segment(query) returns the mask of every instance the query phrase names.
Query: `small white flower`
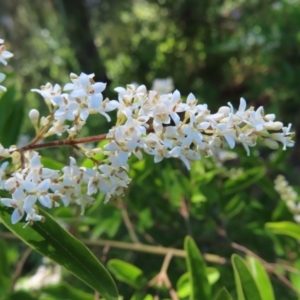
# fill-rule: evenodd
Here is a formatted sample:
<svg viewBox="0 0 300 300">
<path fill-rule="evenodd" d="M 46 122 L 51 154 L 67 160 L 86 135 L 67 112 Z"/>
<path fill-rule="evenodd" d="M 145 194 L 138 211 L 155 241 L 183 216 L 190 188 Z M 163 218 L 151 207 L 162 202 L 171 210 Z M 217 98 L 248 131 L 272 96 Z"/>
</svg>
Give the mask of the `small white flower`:
<svg viewBox="0 0 300 300">
<path fill-rule="evenodd" d="M 13 55 L 11 52 L 7 51 L 6 52 L 6 48 L 5 45 L 0 45 L 0 61 L 3 65 L 7 65 L 6 59 L 8 59 L 14 56 Z M 4 42 L 4 41 L 2 38 L 0 41 L 0 44 L 3 44 Z"/>
<path fill-rule="evenodd" d="M 0 84 L 3 80 L 4 82 L 5 76 L 6 78 L 5 74 L 1 73 L 0 74 Z M 7 90 L 4 86 L 0 85 L 0 91 L 6 92 L 5 91 Z"/>
<path fill-rule="evenodd" d="M 8 207 L 13 207 L 14 209 L 13 214 L 12 212 L 11 220 L 12 224 L 15 224 L 21 220 L 24 215 L 25 212 L 23 207 L 25 196 L 26 196 L 22 189 L 23 188 L 17 188 L 12 195 L 12 198 L 1 198 L 1 200 L 2 204 Z"/>
</svg>

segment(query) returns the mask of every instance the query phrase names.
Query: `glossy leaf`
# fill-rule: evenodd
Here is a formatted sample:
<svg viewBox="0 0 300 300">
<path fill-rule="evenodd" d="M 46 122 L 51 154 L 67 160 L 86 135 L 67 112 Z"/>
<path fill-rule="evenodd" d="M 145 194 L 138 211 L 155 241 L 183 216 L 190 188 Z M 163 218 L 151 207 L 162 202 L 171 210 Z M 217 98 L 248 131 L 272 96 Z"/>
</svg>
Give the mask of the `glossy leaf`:
<svg viewBox="0 0 300 300">
<path fill-rule="evenodd" d="M 256 259 L 254 257 L 248 256 L 247 257 L 247 261 L 252 275 L 255 280 L 257 285 L 260 292 L 261 298 L 263 300 L 275 300 L 275 298 L 271 282 L 270 281 L 269 277 L 265 269 L 261 263 Z"/>
<path fill-rule="evenodd" d="M 0 131 L 1 143 L 4 147 L 8 147 L 13 144 L 17 142 L 21 128 L 23 118 L 24 114 L 24 101 L 16 100 L 16 88 L 13 86 L 8 88 L 6 92 L 4 93 L 0 99 Z"/>
<path fill-rule="evenodd" d="M 95 299 L 93 294 L 89 294 L 78 289 L 70 285 L 65 282 L 59 283 L 61 284 L 46 287 L 41 290 L 42 294 L 45 294 L 51 296 L 55 299 L 64 298 L 62 299 L 82 300 L 91 300 Z"/>
<path fill-rule="evenodd" d="M 258 288 L 254 279 L 252 276 L 250 271 L 245 261 L 239 256 L 235 254 L 233 254 L 231 259 L 233 264 L 234 274 L 236 285 L 238 300 L 262 300 L 259 289 Z"/>
<path fill-rule="evenodd" d="M 49 168 L 55 170 L 61 170 L 65 165 L 62 163 L 54 159 L 49 157 L 43 157 L 45 156 L 41 157 L 41 161 L 42 165 L 46 168 Z"/>
<path fill-rule="evenodd" d="M 206 270 L 206 272 L 209 284 L 212 285 L 217 282 L 220 277 L 220 273 L 217 268 L 211 267 L 207 267 Z"/>
<path fill-rule="evenodd" d="M 38 297 L 32 295 L 32 293 L 25 291 L 20 290 L 22 291 L 16 291 L 12 293 L 4 299 L 9 300 L 38 300 Z"/>
<path fill-rule="evenodd" d="M 207 277 L 206 270 L 206 266 L 203 258 L 193 239 L 191 237 L 187 236 L 184 243 L 184 248 L 187 254 L 186 259 L 187 266 L 190 276 L 191 286 L 192 288 L 190 296 L 190 300 L 196 300 L 200 299 L 205 300 L 210 300 L 211 290 Z"/>
<path fill-rule="evenodd" d="M 176 286 L 177 295 L 181 298 L 184 298 L 189 296 L 191 292 L 191 290 L 190 277 L 188 272 L 185 272 L 178 280 Z M 215 268 L 211 267 L 206 267 L 206 272 L 208 281 L 210 285 L 213 285 L 219 279 L 220 275 L 219 271 Z"/>
<path fill-rule="evenodd" d="M 273 222 L 267 223 L 266 222 L 265 227 L 271 231 L 275 234 L 285 235 L 289 236 L 298 240 L 300 240 L 300 226 L 297 224 L 293 222 L 285 221 L 281 221 L 283 222 Z"/>
<path fill-rule="evenodd" d="M 216 298 L 215 300 L 232 300 L 232 298 L 228 291 L 224 288 L 223 288 L 219 293 Z"/>
<path fill-rule="evenodd" d="M 10 283 L 11 280 L 9 270 L 8 260 L 7 253 L 7 245 L 5 240 L 0 240 L 0 295 L 7 291 L 9 289 L 11 282 Z"/>
<path fill-rule="evenodd" d="M 107 266 L 110 271 L 114 274 L 117 279 L 135 288 L 140 289 L 144 286 L 145 280 L 143 280 L 143 274 L 142 270 L 131 264 L 121 260 L 117 259 L 112 259 L 108 262 Z"/>
<path fill-rule="evenodd" d="M 293 267 L 295 270 L 295 272 L 290 271 L 289 276 L 290 280 L 294 287 L 300 292 L 300 259 L 299 259 L 294 262 Z M 296 273 L 297 272 L 299 273 Z"/>
<path fill-rule="evenodd" d="M 1 206 L 0 207 L 0 218 L 6 227 L 7 227 L 16 235 L 32 248 L 43 255 L 53 260 L 64 267 L 95 290 L 108 300 L 114 300 L 118 299 L 118 293 L 114 281 L 108 272 L 87 247 L 70 234 L 63 228 L 48 214 L 43 210 L 39 208 L 39 214 L 44 216 L 46 219 L 45 223 L 40 222 L 36 222 L 31 226 L 23 227 L 25 222 L 20 222 L 14 225 L 11 224 L 11 208 Z"/>
</svg>

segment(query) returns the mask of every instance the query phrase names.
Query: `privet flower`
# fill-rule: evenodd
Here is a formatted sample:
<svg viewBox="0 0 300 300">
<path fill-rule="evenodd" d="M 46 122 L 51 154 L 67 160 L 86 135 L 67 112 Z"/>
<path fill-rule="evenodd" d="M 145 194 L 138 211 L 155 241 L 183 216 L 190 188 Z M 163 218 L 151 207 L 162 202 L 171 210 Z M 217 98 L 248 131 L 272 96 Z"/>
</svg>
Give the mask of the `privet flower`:
<svg viewBox="0 0 300 300">
<path fill-rule="evenodd" d="M 298 223 L 300 223 L 300 200 L 297 193 L 293 188 L 294 187 L 290 186 L 286 179 L 283 175 L 278 175 L 274 182 L 275 186 L 275 189 L 279 194 L 282 200 L 286 203 L 287 207 L 289 210 L 294 216 L 294 220 Z"/>
<path fill-rule="evenodd" d="M 179 91 L 163 93 L 147 89 L 144 85 L 136 86 L 132 84 L 114 89 L 118 95 L 116 100 L 104 99 L 103 93 L 107 84 L 94 81 L 94 74 L 70 74 L 70 82 L 62 88 L 58 85 L 47 84 L 39 89 L 31 90 L 39 93 L 43 98 L 50 111 L 49 116 L 42 116 L 39 121 L 40 113 L 36 110 L 31 110 L 29 116 L 38 133 L 35 140 L 26 147 L 18 149 L 14 146 L 6 150 L 0 143 L 0 157 L 12 159 L 12 167 L 6 161 L 0 168 L 0 188 L 7 190 L 12 197 L 0 199 L 3 205 L 14 208 L 12 216 L 12 223 L 16 223 L 26 216 L 27 224 L 45 220 L 38 213 L 37 203 L 49 209 L 62 204 L 66 206 L 72 203 L 79 205 L 83 214 L 85 207 L 93 203 L 95 194 L 99 192 L 105 195 L 105 202 L 115 197 L 124 196 L 131 180 L 128 175 L 129 168 L 128 160 L 133 155 L 142 160 L 144 153 L 152 156 L 156 164 L 167 158 L 176 158 L 181 160 L 189 170 L 191 166 L 191 162 L 202 158 L 216 155 L 227 146 L 231 149 L 241 143 L 250 156 L 250 147 L 254 147 L 258 141 L 273 149 L 277 149 L 281 143 L 285 149 L 294 145 L 290 123 L 287 127 L 275 120 L 275 115 L 265 115 L 262 106 L 255 110 L 253 106 L 247 109 L 245 99 L 241 98 L 239 107 L 236 112 L 230 102 L 212 114 L 207 104 L 199 103 L 195 96 L 190 93 L 185 102 Z M 105 158 L 101 161 L 93 160 L 94 168 L 80 167 L 74 157 L 70 157 L 70 164 L 59 170 L 52 170 L 43 167 L 39 153 L 34 150 L 42 147 L 36 142 L 52 135 L 60 136 L 64 134 L 69 136 L 59 144 L 51 145 L 72 145 L 85 156 L 93 158 L 96 153 Z M 91 114 L 98 114 L 110 121 L 109 111 L 117 110 L 117 120 L 106 135 L 73 140 L 75 136 L 79 133 Z M 78 146 L 79 143 L 98 141 L 104 139 L 108 140 L 101 148 L 87 149 Z M 2 57 L 8 58 L 7 54 Z"/>
</svg>

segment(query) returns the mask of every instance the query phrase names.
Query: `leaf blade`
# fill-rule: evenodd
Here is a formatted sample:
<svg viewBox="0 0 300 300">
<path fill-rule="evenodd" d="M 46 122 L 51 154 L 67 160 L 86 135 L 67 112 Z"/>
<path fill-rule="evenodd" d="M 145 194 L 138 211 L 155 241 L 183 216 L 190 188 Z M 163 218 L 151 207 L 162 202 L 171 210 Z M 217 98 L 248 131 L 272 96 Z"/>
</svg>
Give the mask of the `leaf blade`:
<svg viewBox="0 0 300 300">
<path fill-rule="evenodd" d="M 28 245 L 35 250 L 43 255 L 48 257 L 64 267 L 99 293 L 108 300 L 118 300 L 118 294 L 116 286 L 111 276 L 103 266 L 85 245 L 76 239 L 56 222 L 52 217 L 40 208 L 38 213 L 46 218 L 46 222 L 43 223 L 39 222 L 34 223 L 34 225 L 23 228 L 22 222 L 12 225 L 10 220 L 11 212 L 10 208 L 0 205 L 0 218 L 4 225 Z"/>
<path fill-rule="evenodd" d="M 211 295 L 211 288 L 208 281 L 206 271 L 206 266 L 203 258 L 197 246 L 194 241 L 191 237 L 187 236 L 184 242 L 184 248 L 187 254 L 186 258 L 186 262 L 188 270 L 190 275 L 191 287 L 192 287 L 190 296 L 190 300 L 195 300 L 200 299 L 205 300 L 209 300 Z"/>
<path fill-rule="evenodd" d="M 228 291 L 227 292 L 226 288 L 222 288 L 222 289 L 217 296 L 215 300 L 232 300 L 232 298 Z"/>
<path fill-rule="evenodd" d="M 131 286 L 138 289 L 142 289 L 145 283 L 142 278 L 143 274 L 142 270 L 131 264 L 121 260 L 117 259 L 112 259 L 108 262 L 107 266 L 110 271 L 114 274 L 117 279 L 121 281 L 126 283 Z"/>
<path fill-rule="evenodd" d="M 250 270 L 252 275 L 256 282 L 258 288 L 260 292 L 262 300 L 275 300 L 275 298 L 272 286 L 268 275 L 265 269 L 261 263 L 258 260 L 251 256 L 247 256 L 247 259 Z"/>
<path fill-rule="evenodd" d="M 234 275 L 236 283 L 237 292 L 238 298 L 238 300 L 251 300 L 255 299 L 258 300 L 262 300 L 259 289 L 258 288 L 254 279 L 252 276 L 250 271 L 246 263 L 241 257 L 236 254 L 233 254 L 231 259 L 234 271 Z"/>
<path fill-rule="evenodd" d="M 298 240 L 300 240 L 300 226 L 297 224 L 293 222 L 285 221 L 281 221 L 283 222 L 270 222 L 265 224 L 265 227 L 274 233 L 274 234 L 285 235 L 289 236 Z"/>
</svg>

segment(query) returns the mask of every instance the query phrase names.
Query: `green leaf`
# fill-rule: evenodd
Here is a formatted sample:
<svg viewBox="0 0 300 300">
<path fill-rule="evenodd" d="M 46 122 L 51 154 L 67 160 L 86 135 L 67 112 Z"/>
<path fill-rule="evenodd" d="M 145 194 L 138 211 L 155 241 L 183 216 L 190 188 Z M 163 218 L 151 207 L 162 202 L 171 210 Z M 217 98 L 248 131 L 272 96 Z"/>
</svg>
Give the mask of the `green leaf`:
<svg viewBox="0 0 300 300">
<path fill-rule="evenodd" d="M 85 245 L 79 241 L 70 234 L 62 227 L 48 214 L 40 208 L 38 213 L 46 218 L 46 222 L 36 222 L 31 226 L 23 228 L 24 222 L 20 222 L 14 225 L 11 224 L 11 209 L 0 205 L 0 218 L 4 225 L 8 228 L 22 240 L 32 248 L 43 255 L 53 260 L 64 267 L 99 293 L 108 300 L 114 300 L 118 299 L 118 294 L 116 286 L 111 276 L 103 266 Z"/>
<path fill-rule="evenodd" d="M 34 296 L 29 292 L 25 291 L 15 291 L 5 298 L 7 300 L 21 300 L 19 299 L 26 300 L 38 300 L 38 298 Z"/>
<path fill-rule="evenodd" d="M 41 160 L 42 165 L 46 168 L 49 168 L 55 170 L 61 170 L 65 165 L 62 163 L 56 160 L 49 157 L 42 157 Z"/>
<path fill-rule="evenodd" d="M 233 254 L 231 259 L 233 264 L 234 274 L 236 285 L 238 300 L 262 300 L 259 290 L 254 279 L 251 274 L 249 269 L 245 261 L 239 256 L 235 254 Z"/>
<path fill-rule="evenodd" d="M 185 298 L 189 296 L 191 292 L 191 288 L 190 277 L 188 272 L 186 272 L 179 278 L 176 285 L 176 289 L 178 297 L 183 298 Z M 215 268 L 211 267 L 206 267 L 206 272 L 208 281 L 210 285 L 212 285 L 219 279 L 220 275 L 219 271 Z"/>
<path fill-rule="evenodd" d="M 145 295 L 145 292 L 137 291 L 139 292 L 135 292 L 130 299 L 131 300 L 153 300 L 153 296 L 150 294 Z"/>
<path fill-rule="evenodd" d="M 9 274 L 10 276 L 9 269 L 7 254 L 7 245 L 6 241 L 1 239 L 0 242 L 0 257 L 1 275 L 7 276 L 8 278 Z M 0 285 L 1 287 L 1 282 Z"/>
<path fill-rule="evenodd" d="M 188 271 L 181 276 L 180 277 L 177 282 L 176 287 L 176 291 L 179 298 L 185 298 L 189 296 L 191 292 L 191 290 L 190 277 Z"/>
<path fill-rule="evenodd" d="M 137 289 L 142 289 L 144 285 L 146 282 L 143 277 L 143 273 L 140 269 L 133 265 L 124 261 L 117 259 L 112 259 L 108 262 L 107 266 L 110 271 L 114 274 L 116 278 L 122 282 L 126 283 L 131 286 Z"/>
<path fill-rule="evenodd" d="M 61 284 L 46 287 L 41 290 L 42 294 L 46 294 L 51 296 L 55 299 L 63 299 L 82 300 L 91 300 L 95 299 L 93 294 L 89 294 L 78 289 L 70 285 L 65 282 L 59 283 Z"/>
<path fill-rule="evenodd" d="M 244 190 L 250 186 L 251 186 L 256 182 L 257 182 L 262 178 L 263 178 L 266 172 L 266 171 L 263 167 L 259 166 L 259 167 L 252 168 L 248 170 L 245 170 L 241 175 L 236 178 L 227 180 L 224 185 L 224 189 L 223 194 L 226 195 L 231 194 L 235 194 L 240 191 Z"/>
<path fill-rule="evenodd" d="M 232 300 L 232 298 L 228 291 L 224 288 L 222 288 L 222 289 L 217 296 L 215 300 Z"/>
<path fill-rule="evenodd" d="M 285 235 L 289 236 L 298 240 L 300 240 L 300 225 L 297 224 L 293 222 L 285 221 L 281 221 L 283 222 L 274 222 L 266 223 L 265 226 L 268 229 L 274 233 L 274 234 Z"/>
<path fill-rule="evenodd" d="M 7 291 L 11 283 L 10 281 L 11 281 L 9 269 L 7 253 L 7 245 L 5 241 L 6 240 L 0 240 L 0 294 L 2 294 Z"/>
<path fill-rule="evenodd" d="M 206 300 L 210 300 L 211 290 L 207 277 L 206 272 L 206 266 L 203 258 L 193 239 L 187 235 L 184 242 L 184 248 L 187 254 L 186 259 L 187 266 L 190 277 L 192 289 L 190 296 L 190 300 L 199 300 L 197 299 Z"/>
<path fill-rule="evenodd" d="M 1 139 L 0 142 L 4 147 L 8 147 L 13 144 L 17 142 L 19 135 L 23 118 L 24 105 L 24 101 L 20 100 L 16 100 L 16 88 L 13 86 L 8 88 L 6 92 L 3 95 L 0 100 L 0 135 Z"/>
<path fill-rule="evenodd" d="M 294 287 L 300 292 L 300 259 L 299 259 L 294 262 L 293 267 L 298 271 L 298 275 L 296 272 L 292 272 L 292 270 L 289 275 L 290 280 Z"/>
<path fill-rule="evenodd" d="M 209 284 L 212 285 L 217 282 L 220 277 L 220 273 L 217 268 L 211 267 L 207 267 L 206 270 L 206 272 Z"/>
<path fill-rule="evenodd" d="M 275 298 L 272 286 L 268 275 L 265 269 L 261 263 L 258 260 L 251 256 L 247 256 L 247 261 L 251 272 L 253 277 L 255 280 L 261 295 L 261 299 L 264 300 L 275 300 Z"/>
</svg>

